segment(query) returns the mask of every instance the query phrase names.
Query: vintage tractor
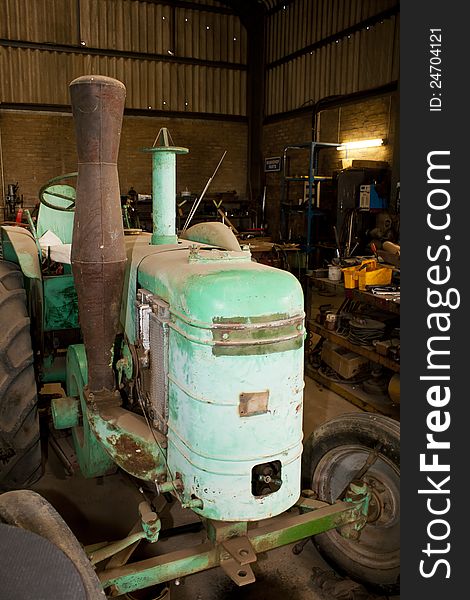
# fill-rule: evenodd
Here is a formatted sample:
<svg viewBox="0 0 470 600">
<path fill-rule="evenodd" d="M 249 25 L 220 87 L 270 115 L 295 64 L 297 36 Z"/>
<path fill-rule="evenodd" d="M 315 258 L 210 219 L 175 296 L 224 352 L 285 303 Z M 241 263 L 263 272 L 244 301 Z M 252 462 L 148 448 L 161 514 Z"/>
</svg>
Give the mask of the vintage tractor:
<svg viewBox="0 0 470 600">
<path fill-rule="evenodd" d="M 115 597 L 220 565 L 238 586 L 255 581 L 251 565 L 262 551 L 312 538 L 327 558 L 353 577 L 393 594 L 399 577 L 399 427 L 396 421 L 374 414 L 344 415 L 321 426 L 302 446 L 304 303 L 301 285 L 293 275 L 252 261 L 248 247 L 241 247 L 232 232 L 222 223 L 197 224 L 178 238 L 175 229 L 176 155 L 189 150 L 164 144 L 147 149 L 153 160 L 153 234 L 124 235 L 120 203 L 117 160 L 126 89 L 120 81 L 100 76 L 83 76 L 70 83 L 79 159 L 76 195 L 73 186 L 50 185 L 43 191 L 35 233 L 15 226 L 1 227 L 0 296 L 0 488 L 7 491 L 0 496 L 0 522 L 38 534 L 63 551 L 78 571 L 85 598 Z M 153 505 L 140 504 L 141 526 L 121 541 L 83 549 L 51 504 L 27 487 L 41 475 L 36 391 L 46 382 L 62 383 L 67 396 L 52 399 L 51 412 L 55 428 L 71 430 L 82 474 L 97 478 L 119 468 L 152 487 L 156 495 L 171 495 L 199 516 L 207 533 L 207 541 L 200 546 L 129 563 L 137 541 L 158 541 L 161 524 Z M 37 239 L 49 231 L 58 236 L 63 245 L 43 255 Z M 280 518 L 253 527 L 253 522 L 283 514 Z"/>
</svg>

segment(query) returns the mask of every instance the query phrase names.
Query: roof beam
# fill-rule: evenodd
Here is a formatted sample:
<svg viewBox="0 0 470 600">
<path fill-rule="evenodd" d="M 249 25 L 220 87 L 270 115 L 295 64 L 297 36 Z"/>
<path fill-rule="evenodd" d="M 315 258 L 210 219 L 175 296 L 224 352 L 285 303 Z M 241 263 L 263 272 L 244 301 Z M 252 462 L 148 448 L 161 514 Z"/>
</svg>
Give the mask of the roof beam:
<svg viewBox="0 0 470 600">
<path fill-rule="evenodd" d="M 233 9 L 228 6 L 217 6 L 192 2 L 189 0 L 134 0 L 134 1 L 151 3 L 185 9 L 206 12 L 235 15 L 235 13 Z"/>
<path fill-rule="evenodd" d="M 280 2 L 279 2 L 272 7 L 267 11 L 267 15 L 270 16 L 281 10 L 283 10 L 287 8 L 290 4 L 293 4 L 294 0 L 280 0 Z"/>
<path fill-rule="evenodd" d="M 85 46 L 81 46 L 47 43 L 40 43 L 18 40 L 0 39 L 0 46 L 27 49 L 61 52 L 75 54 L 97 55 L 100 56 L 125 58 L 154 61 L 171 62 L 183 64 L 195 65 L 232 70 L 246 70 L 247 66 L 242 63 L 198 59 L 187 57 L 174 56 L 166 54 L 157 54 L 109 49 L 102 49 Z"/>
</svg>

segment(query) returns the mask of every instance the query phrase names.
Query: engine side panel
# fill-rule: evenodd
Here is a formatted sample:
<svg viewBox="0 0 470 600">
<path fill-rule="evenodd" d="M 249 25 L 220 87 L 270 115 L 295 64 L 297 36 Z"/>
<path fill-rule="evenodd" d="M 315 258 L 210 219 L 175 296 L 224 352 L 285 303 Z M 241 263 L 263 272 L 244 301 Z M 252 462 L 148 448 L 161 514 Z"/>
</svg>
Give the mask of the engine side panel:
<svg viewBox="0 0 470 600">
<path fill-rule="evenodd" d="M 155 254 L 143 259 L 138 270 L 138 285 L 169 304 L 168 341 L 168 464 L 171 478 L 183 480 L 182 502 L 201 501 L 195 511 L 207 518 L 229 521 L 256 520 L 279 514 L 294 504 L 300 495 L 300 460 L 302 449 L 303 352 L 304 328 L 303 298 L 300 284 L 292 274 L 252 262 L 248 253 L 181 249 L 180 251 Z"/>
</svg>

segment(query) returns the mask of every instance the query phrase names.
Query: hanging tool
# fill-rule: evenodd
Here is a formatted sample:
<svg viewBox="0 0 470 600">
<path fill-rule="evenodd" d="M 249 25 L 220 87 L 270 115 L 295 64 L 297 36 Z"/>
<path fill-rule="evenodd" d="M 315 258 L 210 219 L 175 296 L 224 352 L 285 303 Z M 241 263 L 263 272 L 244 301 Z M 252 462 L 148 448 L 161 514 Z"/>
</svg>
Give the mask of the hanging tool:
<svg viewBox="0 0 470 600">
<path fill-rule="evenodd" d="M 342 258 L 341 253 L 341 249 L 338 234 L 336 226 L 337 225 L 333 226 L 335 237 L 336 242 L 337 254 L 338 258 L 340 259 Z"/>
<path fill-rule="evenodd" d="M 215 176 L 226 155 L 227 151 L 224 152 L 214 172 L 207 182 L 205 187 L 201 195 L 195 202 L 187 218 L 181 233 L 184 233 L 188 227 L 193 217 L 205 194 L 211 182 Z"/>
<path fill-rule="evenodd" d="M 379 260 L 378 251 L 377 253 L 377 248 L 374 242 L 371 242 L 370 245 L 371 250 L 373 253 L 377 261 Z"/>
<path fill-rule="evenodd" d="M 265 222 L 265 218 L 266 198 L 266 187 L 265 185 L 263 191 L 262 204 L 262 208 L 261 225 L 261 229 L 263 230 L 267 229 L 267 227 Z"/>
</svg>

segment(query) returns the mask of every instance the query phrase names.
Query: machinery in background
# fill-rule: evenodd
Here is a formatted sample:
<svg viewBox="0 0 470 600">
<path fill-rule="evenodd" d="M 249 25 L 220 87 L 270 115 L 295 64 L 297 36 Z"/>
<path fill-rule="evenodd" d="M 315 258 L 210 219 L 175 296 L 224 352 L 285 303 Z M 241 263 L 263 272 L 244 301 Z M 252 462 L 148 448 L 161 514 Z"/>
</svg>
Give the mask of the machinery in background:
<svg viewBox="0 0 470 600">
<path fill-rule="evenodd" d="M 23 195 L 18 195 L 19 186 L 18 182 L 14 184 L 13 183 L 7 184 L 7 192 L 5 196 L 4 203 L 4 221 L 13 221 L 15 220 L 18 209 L 23 207 Z"/>
<path fill-rule="evenodd" d="M 254 582 L 253 564 L 260 553 L 297 541 L 296 553 L 311 537 L 331 562 L 354 577 L 389 593 L 397 590 L 399 573 L 399 424 L 391 419 L 367 414 L 345 415 L 322 426 L 302 445 L 303 371 L 305 330 L 303 293 L 294 275 L 252 261 L 249 247 L 241 246 L 230 229 L 221 223 L 199 223 L 187 229 L 183 238 L 176 237 L 175 192 L 176 155 L 188 149 L 165 145 L 149 148 L 153 161 L 152 233 L 124 236 L 117 170 L 117 159 L 126 88 L 117 80 L 96 75 L 80 77 L 70 84 L 79 160 L 76 195 L 51 187 L 43 192 L 35 235 L 19 227 L 1 226 L 0 297 L 0 326 L 4 334 L 0 347 L 0 488 L 26 488 L 42 474 L 36 388 L 47 382 L 61 382 L 68 395 L 52 399 L 51 412 L 56 429 L 70 430 L 83 476 L 100 477 L 120 468 L 147 485 L 155 498 L 169 494 L 198 516 L 206 529 L 206 540 L 199 546 L 132 562 L 132 554 L 139 541 L 157 543 L 162 525 L 152 500 L 139 505 L 139 523 L 125 539 L 82 548 L 62 520 L 43 498 L 25 489 L 0 494 L 0 521 L 35 532 L 57 545 L 74 563 L 88 598 L 113 597 L 161 584 L 219 565 L 238 586 Z M 48 248 L 47 256 L 62 256 L 63 271 L 44 273 L 38 236 L 53 233 L 63 243 Z M 250 522 L 283 516 L 252 527 Z"/>
<path fill-rule="evenodd" d="M 121 208 L 124 228 L 129 230 L 136 229 L 142 229 L 141 226 L 138 207 L 138 200 L 139 200 L 137 192 L 131 187 L 126 196 L 121 196 Z"/>
<path fill-rule="evenodd" d="M 371 252 L 371 242 L 377 248 L 381 248 L 383 242 L 389 241 L 394 242 L 399 238 L 399 215 L 392 211 L 390 206 L 390 171 L 388 167 L 380 165 L 376 167 L 362 167 L 356 166 L 340 171 L 336 177 L 337 185 L 336 229 L 338 236 L 337 243 L 342 258 L 348 258 L 354 255 L 367 254 Z"/>
</svg>

